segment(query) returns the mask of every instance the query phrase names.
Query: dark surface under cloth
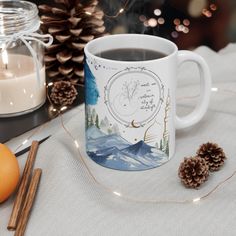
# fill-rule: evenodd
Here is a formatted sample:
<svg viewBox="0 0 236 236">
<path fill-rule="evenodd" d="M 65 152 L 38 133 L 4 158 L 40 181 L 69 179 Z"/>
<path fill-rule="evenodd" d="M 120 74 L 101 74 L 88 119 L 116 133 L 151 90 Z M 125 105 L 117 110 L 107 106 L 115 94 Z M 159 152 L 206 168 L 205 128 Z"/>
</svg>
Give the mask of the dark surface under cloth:
<svg viewBox="0 0 236 236">
<path fill-rule="evenodd" d="M 23 115 L 14 117 L 2 118 L 0 118 L 0 143 L 3 143 L 30 130 L 43 124 L 51 119 L 51 118 L 48 111 L 49 105 L 47 101 L 43 106 L 36 110 L 28 114 Z M 84 99 L 84 92 L 82 87 L 78 87 L 78 96 L 76 101 L 74 102 L 73 107 L 83 103 Z"/>
</svg>

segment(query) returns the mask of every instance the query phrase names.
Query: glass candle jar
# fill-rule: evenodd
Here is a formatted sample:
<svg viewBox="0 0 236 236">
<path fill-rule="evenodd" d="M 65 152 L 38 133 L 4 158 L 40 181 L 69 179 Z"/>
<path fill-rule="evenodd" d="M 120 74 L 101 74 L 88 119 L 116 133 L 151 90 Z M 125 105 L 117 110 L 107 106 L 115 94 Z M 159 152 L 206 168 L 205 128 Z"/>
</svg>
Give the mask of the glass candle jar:
<svg viewBox="0 0 236 236">
<path fill-rule="evenodd" d="M 20 115 L 31 112 L 43 105 L 46 99 L 45 66 L 43 60 L 44 50 L 44 46 L 50 45 L 52 41 L 52 37 L 49 35 L 41 35 L 39 31 L 40 25 L 40 21 L 38 15 L 38 10 L 36 5 L 32 3 L 24 1 L 1 1 L 0 4 L 0 117 L 7 117 Z M 46 43 L 42 42 L 46 38 L 48 38 L 50 42 Z"/>
</svg>

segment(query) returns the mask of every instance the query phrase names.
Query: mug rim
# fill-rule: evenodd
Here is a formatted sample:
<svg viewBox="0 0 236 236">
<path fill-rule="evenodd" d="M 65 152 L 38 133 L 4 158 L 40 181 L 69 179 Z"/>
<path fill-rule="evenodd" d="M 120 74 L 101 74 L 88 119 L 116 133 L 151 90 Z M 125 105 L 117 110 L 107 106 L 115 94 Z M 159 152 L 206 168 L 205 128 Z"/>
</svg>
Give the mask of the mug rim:
<svg viewBox="0 0 236 236">
<path fill-rule="evenodd" d="M 124 63 L 129 64 L 142 62 L 140 63 L 149 63 L 153 61 L 161 61 L 166 60 L 173 56 L 177 53 L 178 49 L 176 44 L 169 40 L 158 36 L 142 34 L 131 34 L 127 33 L 129 34 L 121 34 L 107 35 L 97 38 L 94 39 L 87 43 L 84 49 L 84 52 L 86 57 L 89 56 L 94 58 L 105 62 L 120 63 Z M 99 44 L 100 43 L 108 38 L 123 38 L 128 36 L 129 37 L 148 38 L 152 38 L 158 41 L 161 41 L 169 45 L 167 46 L 172 47 L 172 52 L 163 57 L 149 60 L 127 61 L 117 60 L 103 58 L 92 53 L 89 49 L 89 48 L 95 44 Z M 143 47 L 142 47 L 142 48 L 146 49 Z"/>
</svg>

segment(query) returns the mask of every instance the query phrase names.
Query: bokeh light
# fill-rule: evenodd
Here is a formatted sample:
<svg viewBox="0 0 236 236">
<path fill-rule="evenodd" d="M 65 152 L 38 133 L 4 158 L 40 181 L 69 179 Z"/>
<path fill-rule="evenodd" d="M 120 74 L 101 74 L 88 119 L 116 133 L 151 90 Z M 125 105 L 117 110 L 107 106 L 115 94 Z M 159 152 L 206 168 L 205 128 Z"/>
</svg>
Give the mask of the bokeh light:
<svg viewBox="0 0 236 236">
<path fill-rule="evenodd" d="M 190 25 L 190 21 L 188 19 L 184 19 L 183 22 L 183 23 L 185 26 L 189 26 Z"/>
<path fill-rule="evenodd" d="M 144 26 L 147 27 L 149 26 L 148 21 L 149 20 L 145 20 L 143 23 Z"/>
<path fill-rule="evenodd" d="M 188 0 L 188 5 L 187 10 L 190 16 L 194 18 L 200 17 L 202 12 L 202 8 L 203 9 L 207 7 L 207 0 L 190 0 L 189 2 Z"/>
<path fill-rule="evenodd" d="M 162 12 L 161 11 L 160 9 L 156 9 L 155 8 L 154 13 L 156 16 L 160 16 Z"/>
<path fill-rule="evenodd" d="M 209 18 L 212 17 L 212 13 L 208 10 L 204 8 L 202 11 L 202 14 L 207 17 Z"/>
<path fill-rule="evenodd" d="M 156 19 L 152 18 L 151 17 L 148 21 L 148 25 L 151 27 L 156 27 L 158 23 Z"/>
<path fill-rule="evenodd" d="M 189 33 L 189 28 L 188 27 L 184 27 L 183 32 L 184 33 L 186 34 Z"/>
<path fill-rule="evenodd" d="M 173 38 L 177 38 L 179 36 L 178 32 L 174 31 L 171 33 L 171 35 Z"/>
<path fill-rule="evenodd" d="M 160 17 L 159 17 L 157 21 L 159 25 L 160 24 L 161 25 L 165 23 L 165 22 L 164 18 Z"/>
<path fill-rule="evenodd" d="M 217 5 L 215 4 L 210 4 L 210 8 L 212 11 L 216 11 L 217 9 Z"/>
<path fill-rule="evenodd" d="M 185 26 L 181 24 L 177 26 L 177 30 L 179 31 L 183 31 L 185 28 Z"/>
<path fill-rule="evenodd" d="M 175 20 L 173 21 L 175 25 L 179 25 L 181 23 L 180 19 L 176 18 L 177 19 L 173 19 Z"/>
<path fill-rule="evenodd" d="M 147 19 L 145 15 L 140 15 L 139 18 L 140 21 L 143 22 Z"/>
</svg>

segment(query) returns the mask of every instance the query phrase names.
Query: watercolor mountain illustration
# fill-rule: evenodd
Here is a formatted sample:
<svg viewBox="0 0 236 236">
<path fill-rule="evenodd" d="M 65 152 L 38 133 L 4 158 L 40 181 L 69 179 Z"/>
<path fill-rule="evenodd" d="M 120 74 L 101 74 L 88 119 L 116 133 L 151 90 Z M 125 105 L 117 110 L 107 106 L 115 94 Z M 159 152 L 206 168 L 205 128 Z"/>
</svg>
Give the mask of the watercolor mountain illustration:
<svg viewBox="0 0 236 236">
<path fill-rule="evenodd" d="M 102 132 L 99 128 L 94 125 L 89 127 L 86 131 L 87 145 L 87 152 L 90 157 L 97 163 L 105 167 L 120 170 L 128 170 L 126 171 L 135 170 L 145 170 L 153 168 L 161 165 L 168 160 L 168 156 L 164 152 L 159 150 L 154 147 L 147 144 L 143 141 L 140 141 L 134 144 L 129 143 L 127 140 L 123 139 L 120 135 L 115 133 L 111 134 L 106 134 Z"/>
<path fill-rule="evenodd" d="M 96 80 L 87 63 L 88 62 L 84 63 L 84 70 L 86 79 L 85 82 L 85 103 L 88 105 L 96 105 L 98 100 L 99 94 L 99 92 L 97 87 Z"/>
</svg>

